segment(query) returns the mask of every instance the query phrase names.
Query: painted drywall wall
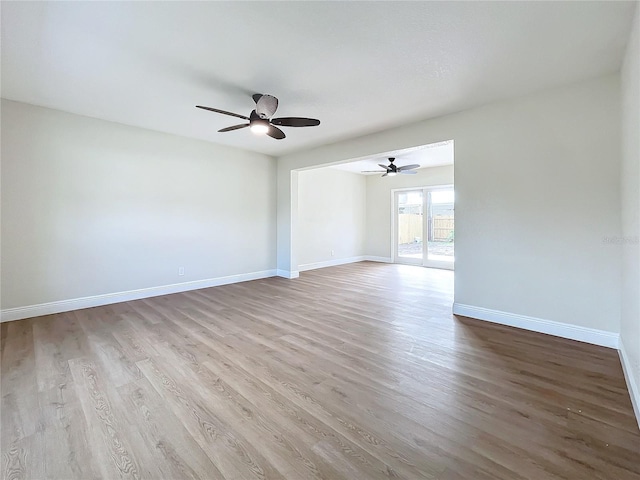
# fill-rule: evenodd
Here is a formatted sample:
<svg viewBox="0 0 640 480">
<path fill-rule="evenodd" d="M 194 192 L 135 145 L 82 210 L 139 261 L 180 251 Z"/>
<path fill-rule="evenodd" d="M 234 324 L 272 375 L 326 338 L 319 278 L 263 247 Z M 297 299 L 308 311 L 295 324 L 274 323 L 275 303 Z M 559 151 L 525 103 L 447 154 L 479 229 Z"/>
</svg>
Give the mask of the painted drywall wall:
<svg viewBox="0 0 640 480">
<path fill-rule="evenodd" d="M 640 198 L 639 194 L 640 186 L 640 8 L 636 8 L 634 23 L 621 74 L 622 108 L 622 172 L 621 177 L 622 209 L 622 236 L 620 240 L 622 247 L 622 283 L 621 340 L 635 384 L 636 405 L 639 424 L 640 422 L 640 351 L 640 247 L 639 243 L 640 233 Z"/>
<path fill-rule="evenodd" d="M 2 100 L 2 251 L 2 308 L 6 309 L 109 293 L 275 269 L 276 218 L 275 159 L 268 156 L 15 102 Z M 184 275 L 178 275 L 178 267 L 184 267 Z"/>
<path fill-rule="evenodd" d="M 321 168 L 300 172 L 298 178 L 299 258 L 300 263 L 299 268 L 303 270 L 325 262 L 334 262 L 364 255 L 366 196 L 366 178 L 362 175 L 326 168 Z"/>
<path fill-rule="evenodd" d="M 620 175 L 620 75 L 612 75 L 491 105 L 281 157 L 278 162 L 278 269 L 286 271 L 298 263 L 295 238 L 297 226 L 295 199 L 290 196 L 297 170 L 451 139 L 455 141 L 456 233 L 456 267 L 455 300 L 462 304 L 619 333 L 620 322 L 621 247 L 604 240 L 621 233 L 619 183 Z"/>
<path fill-rule="evenodd" d="M 415 175 L 400 175 L 393 177 L 367 176 L 367 235 L 365 252 L 367 256 L 391 258 L 391 189 L 443 185 L 454 185 L 454 165 L 443 166 L 419 169 Z"/>
</svg>

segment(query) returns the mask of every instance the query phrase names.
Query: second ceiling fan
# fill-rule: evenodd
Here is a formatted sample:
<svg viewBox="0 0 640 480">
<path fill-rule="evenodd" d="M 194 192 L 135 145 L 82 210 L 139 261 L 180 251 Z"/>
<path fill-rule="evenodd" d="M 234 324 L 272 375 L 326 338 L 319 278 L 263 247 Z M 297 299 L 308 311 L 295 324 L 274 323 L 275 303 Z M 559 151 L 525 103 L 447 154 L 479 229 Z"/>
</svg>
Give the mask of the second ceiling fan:
<svg viewBox="0 0 640 480">
<path fill-rule="evenodd" d="M 381 167 L 385 169 L 384 173 L 378 170 L 374 171 L 362 171 L 362 173 L 383 173 L 382 177 L 389 176 L 394 176 L 398 174 L 417 174 L 415 170 L 421 166 L 418 164 L 412 164 L 398 167 L 394 163 L 396 157 L 388 157 L 389 165 L 377 164 Z"/>
<path fill-rule="evenodd" d="M 320 120 L 300 117 L 292 117 L 270 118 L 275 112 L 278 106 L 278 99 L 272 95 L 260 94 L 254 94 L 252 97 L 257 106 L 252 110 L 249 117 L 231 112 L 209 107 L 197 105 L 198 108 L 247 120 L 249 122 L 220 129 L 218 132 L 227 132 L 247 127 L 250 127 L 252 132 L 259 135 L 264 134 L 279 140 L 286 137 L 283 131 L 278 128 L 278 126 L 289 127 L 303 127 L 316 126 L 320 124 Z"/>
</svg>

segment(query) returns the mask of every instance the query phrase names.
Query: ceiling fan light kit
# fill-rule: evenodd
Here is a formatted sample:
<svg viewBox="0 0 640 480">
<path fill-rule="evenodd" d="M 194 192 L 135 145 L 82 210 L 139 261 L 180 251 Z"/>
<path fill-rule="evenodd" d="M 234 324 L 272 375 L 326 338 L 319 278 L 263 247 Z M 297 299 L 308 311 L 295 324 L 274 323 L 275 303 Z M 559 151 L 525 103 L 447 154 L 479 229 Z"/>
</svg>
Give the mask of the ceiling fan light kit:
<svg viewBox="0 0 640 480">
<path fill-rule="evenodd" d="M 250 129 L 254 134 L 258 135 L 262 135 L 266 134 L 269 130 L 269 126 L 263 122 L 254 122 L 250 125 Z"/>
<path fill-rule="evenodd" d="M 377 164 L 384 169 L 386 169 L 382 172 L 377 170 L 375 171 L 364 171 L 361 173 L 383 173 L 382 177 L 391 176 L 395 176 L 398 174 L 416 174 L 415 169 L 421 166 L 418 164 L 414 164 L 397 167 L 394 163 L 395 159 L 394 157 L 388 157 L 389 165 Z"/>
<path fill-rule="evenodd" d="M 249 117 L 242 115 L 210 107 L 196 105 L 196 108 L 202 109 L 247 120 L 250 123 L 236 125 L 220 129 L 218 132 L 227 132 L 248 127 L 256 135 L 266 135 L 279 140 L 283 139 L 287 136 L 276 126 L 293 127 L 301 127 L 316 126 L 320 124 L 320 120 L 300 117 L 285 117 L 270 119 L 278 107 L 278 99 L 272 95 L 260 94 L 254 94 L 252 97 L 256 105 L 256 109 L 252 110 Z"/>
<path fill-rule="evenodd" d="M 268 119 L 263 118 L 255 111 L 253 111 L 250 116 L 249 128 L 254 134 L 259 135 L 263 135 L 268 133 L 270 125 Z"/>
</svg>

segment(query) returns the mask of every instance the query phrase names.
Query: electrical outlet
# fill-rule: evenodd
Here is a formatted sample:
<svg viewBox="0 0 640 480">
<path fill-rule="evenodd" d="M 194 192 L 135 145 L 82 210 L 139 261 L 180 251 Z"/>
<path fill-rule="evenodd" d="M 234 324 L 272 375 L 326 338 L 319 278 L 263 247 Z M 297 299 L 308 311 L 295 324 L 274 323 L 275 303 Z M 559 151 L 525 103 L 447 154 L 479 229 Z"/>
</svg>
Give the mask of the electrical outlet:
<svg viewBox="0 0 640 480">
<path fill-rule="evenodd" d="M 334 256 L 335 253 L 333 249 L 331 251 L 331 256 Z"/>
<path fill-rule="evenodd" d="M 184 267 L 179 267 L 178 270 L 178 274 L 179 276 L 183 276 L 185 274 L 185 270 Z"/>
</svg>

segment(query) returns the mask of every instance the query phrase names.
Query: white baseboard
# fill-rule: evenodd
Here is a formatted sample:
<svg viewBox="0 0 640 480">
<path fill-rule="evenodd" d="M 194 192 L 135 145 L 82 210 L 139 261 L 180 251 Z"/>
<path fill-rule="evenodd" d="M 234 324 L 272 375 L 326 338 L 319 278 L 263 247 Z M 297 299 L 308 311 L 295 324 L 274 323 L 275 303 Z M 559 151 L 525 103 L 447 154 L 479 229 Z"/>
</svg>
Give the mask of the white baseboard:
<svg viewBox="0 0 640 480">
<path fill-rule="evenodd" d="M 339 259 L 336 259 L 320 262 L 311 263 L 299 265 L 298 269 L 300 272 L 305 271 L 322 268 L 353 263 L 359 262 L 365 260 L 365 256 L 357 256 L 355 257 L 351 257 Z"/>
<path fill-rule="evenodd" d="M 289 279 L 294 279 L 299 277 L 299 271 L 292 271 L 277 269 L 276 274 L 277 276 Z"/>
<path fill-rule="evenodd" d="M 516 314 L 463 304 L 453 303 L 453 310 L 454 314 L 473 318 L 541 333 L 549 334 L 560 337 L 597 345 L 617 349 L 619 346 L 619 334 L 617 333 L 600 330 L 584 327 L 548 320 Z"/>
<path fill-rule="evenodd" d="M 271 277 L 276 276 L 276 270 L 261 271 L 227 276 L 201 280 L 133 290 L 52 302 L 28 306 L 5 309 L 0 312 L 0 322 L 4 322 L 64 312 L 122 302 L 181 292 Z"/>
<path fill-rule="evenodd" d="M 364 256 L 363 260 L 384 263 L 393 263 L 393 261 L 391 257 L 371 256 Z"/>
<path fill-rule="evenodd" d="M 390 257 L 370 256 L 355 256 L 346 258 L 303 264 L 299 265 L 297 271 L 277 270 L 277 276 L 288 278 L 299 278 L 299 272 L 307 271 L 316 269 L 353 263 L 364 261 L 369 261 L 385 263 L 392 263 L 392 259 Z"/>
<path fill-rule="evenodd" d="M 625 350 L 623 341 L 621 339 L 619 346 L 619 355 L 627 386 L 638 425 L 640 428 L 640 390 L 637 384 L 633 373 L 634 369 L 632 363 Z M 636 369 L 640 369 L 640 365 L 636 365 Z"/>
<path fill-rule="evenodd" d="M 328 267 L 353 263 L 364 261 L 369 261 L 385 263 L 392 263 L 392 259 L 390 257 L 370 256 L 356 256 L 354 257 L 350 257 L 319 262 L 305 264 L 299 265 L 298 269 L 300 272 L 305 271 Z"/>
</svg>

